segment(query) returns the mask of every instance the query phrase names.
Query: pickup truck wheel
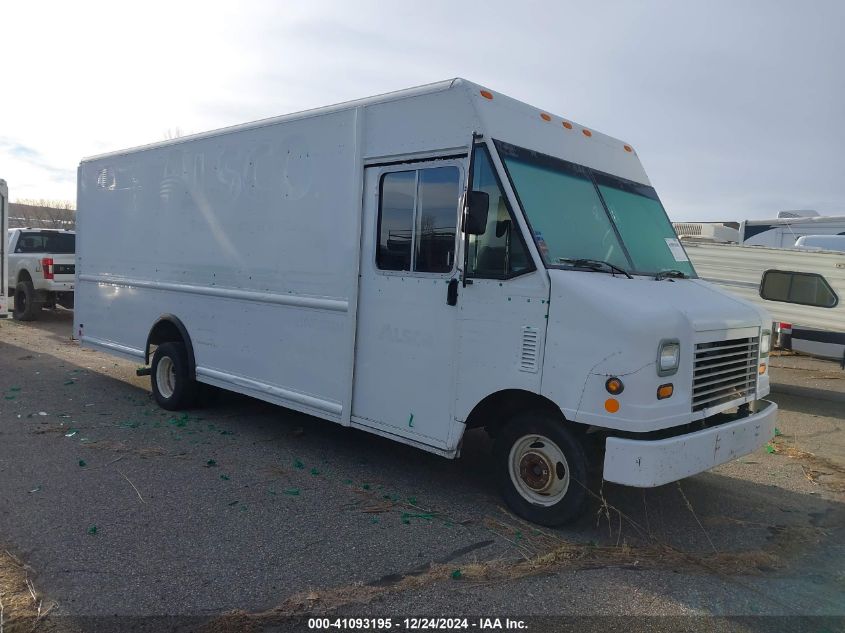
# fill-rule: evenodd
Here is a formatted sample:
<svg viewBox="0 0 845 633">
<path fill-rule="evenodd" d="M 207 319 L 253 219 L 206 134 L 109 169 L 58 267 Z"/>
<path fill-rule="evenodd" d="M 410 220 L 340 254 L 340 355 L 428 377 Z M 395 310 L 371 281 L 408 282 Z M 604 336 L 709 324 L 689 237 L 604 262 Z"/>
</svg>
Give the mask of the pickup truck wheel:
<svg viewBox="0 0 845 633">
<path fill-rule="evenodd" d="M 195 402 L 197 390 L 197 384 L 195 380 L 190 374 L 187 353 L 183 344 L 170 342 L 159 345 L 154 353 L 151 368 L 151 383 L 153 394 L 160 407 L 169 410 L 178 410 L 189 407 Z"/>
<path fill-rule="evenodd" d="M 541 412 L 528 412 L 514 417 L 502 430 L 494 446 L 495 464 L 500 491 L 506 502 L 516 514 L 532 522 L 547 526 L 560 525 L 578 517 L 585 507 L 588 466 L 585 452 L 580 442 L 561 420 Z"/>
<path fill-rule="evenodd" d="M 40 313 L 41 307 L 41 303 L 36 301 L 36 294 L 33 285 L 31 281 L 25 280 L 17 284 L 14 299 L 13 319 L 21 321 L 29 321 L 36 320 Z"/>
</svg>

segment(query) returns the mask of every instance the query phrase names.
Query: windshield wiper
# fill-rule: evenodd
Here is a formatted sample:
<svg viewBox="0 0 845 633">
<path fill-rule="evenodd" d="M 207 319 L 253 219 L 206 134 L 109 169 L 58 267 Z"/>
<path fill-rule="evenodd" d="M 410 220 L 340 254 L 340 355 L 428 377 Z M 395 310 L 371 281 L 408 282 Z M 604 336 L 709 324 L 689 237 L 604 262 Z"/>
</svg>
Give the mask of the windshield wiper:
<svg viewBox="0 0 845 633">
<path fill-rule="evenodd" d="M 633 279 L 632 275 L 627 270 L 603 260 L 589 259 L 558 258 L 559 263 L 568 263 L 576 267 L 582 267 L 601 272 L 607 269 L 612 273 L 617 272 L 623 274 L 629 279 Z"/>
<path fill-rule="evenodd" d="M 656 280 L 660 280 L 666 278 L 679 278 L 683 279 L 687 278 L 687 275 L 681 271 L 676 269 L 666 269 L 658 272 L 655 277 Z"/>
</svg>

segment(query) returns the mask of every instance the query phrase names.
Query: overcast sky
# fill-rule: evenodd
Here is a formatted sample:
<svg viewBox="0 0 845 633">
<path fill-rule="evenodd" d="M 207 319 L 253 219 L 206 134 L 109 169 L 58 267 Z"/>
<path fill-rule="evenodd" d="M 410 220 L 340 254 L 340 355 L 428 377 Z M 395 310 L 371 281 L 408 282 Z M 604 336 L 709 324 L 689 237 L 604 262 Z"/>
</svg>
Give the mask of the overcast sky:
<svg viewBox="0 0 845 633">
<path fill-rule="evenodd" d="M 51 2 L 5 2 L 0 35 L 0 177 L 8 180 L 11 198 L 75 199 L 75 168 L 83 156 L 164 139 L 169 131 L 195 132 L 460 76 L 633 144 L 673 220 L 773 217 L 782 209 L 815 209 L 825 214 L 845 214 L 845 1 L 651 1 L 537 2 L 488 0 L 484 2 L 238 1 Z"/>
</svg>

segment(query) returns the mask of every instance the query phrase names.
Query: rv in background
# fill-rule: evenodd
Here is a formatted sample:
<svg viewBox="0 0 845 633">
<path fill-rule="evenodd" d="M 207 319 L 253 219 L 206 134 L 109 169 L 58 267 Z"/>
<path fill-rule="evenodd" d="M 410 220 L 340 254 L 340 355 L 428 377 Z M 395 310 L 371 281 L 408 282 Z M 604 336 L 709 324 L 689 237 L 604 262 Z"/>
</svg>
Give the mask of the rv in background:
<svg viewBox="0 0 845 633">
<path fill-rule="evenodd" d="M 5 180 L 0 179 L 0 318 L 5 318 L 8 316 L 7 293 L 6 283 L 7 279 L 7 254 L 8 246 L 6 237 L 7 233 L 8 215 L 8 188 Z"/>
<path fill-rule="evenodd" d="M 839 360 L 845 365 L 845 252 L 812 249 L 776 248 L 731 244 L 707 243 L 697 240 L 684 239 L 683 244 L 700 277 L 766 309 L 773 316 L 775 341 L 779 347 Z"/>
<path fill-rule="evenodd" d="M 796 245 L 797 240 L 805 236 L 840 235 L 845 237 L 845 215 L 839 216 L 820 216 L 814 211 L 785 211 L 779 213 L 777 218 L 769 220 L 747 220 L 740 223 L 738 242 L 749 245 L 790 248 Z"/>
</svg>

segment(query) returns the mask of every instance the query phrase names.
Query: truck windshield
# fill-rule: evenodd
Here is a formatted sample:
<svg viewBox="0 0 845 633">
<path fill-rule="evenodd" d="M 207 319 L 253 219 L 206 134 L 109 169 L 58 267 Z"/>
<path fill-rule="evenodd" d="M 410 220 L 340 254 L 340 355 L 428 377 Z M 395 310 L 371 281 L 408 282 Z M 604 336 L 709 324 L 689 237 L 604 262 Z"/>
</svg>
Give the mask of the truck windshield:
<svg viewBox="0 0 845 633">
<path fill-rule="evenodd" d="M 497 147 L 546 265 L 550 267 L 573 267 L 577 260 L 601 260 L 635 274 L 655 275 L 663 271 L 678 271 L 692 278 L 695 273 L 653 188 L 593 170 L 573 163 L 497 141 Z"/>
</svg>

